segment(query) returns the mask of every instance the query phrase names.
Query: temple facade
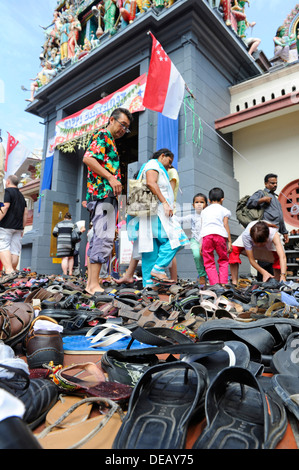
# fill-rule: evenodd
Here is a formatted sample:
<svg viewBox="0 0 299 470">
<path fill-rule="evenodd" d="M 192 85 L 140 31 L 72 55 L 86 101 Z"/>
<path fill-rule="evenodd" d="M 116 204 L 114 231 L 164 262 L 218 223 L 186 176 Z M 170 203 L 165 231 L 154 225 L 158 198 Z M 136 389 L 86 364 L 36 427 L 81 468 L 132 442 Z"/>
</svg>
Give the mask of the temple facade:
<svg viewBox="0 0 299 470">
<path fill-rule="evenodd" d="M 44 119 L 45 131 L 40 196 L 35 204 L 32 230 L 23 236 L 21 267 L 30 266 L 32 270 L 41 273 L 61 273 L 61 268 L 56 253 L 56 243 L 52 236 L 52 228 L 68 210 L 75 222 L 83 219 L 88 227 L 89 214 L 82 204 L 86 196 L 86 168 L 81 161 L 89 138 L 93 130 L 108 118 L 112 108 L 127 102 L 134 116 L 131 133 L 117 142 L 121 163 L 124 192 L 126 196 L 127 182 L 161 144 L 173 145 L 180 182 L 177 206 L 184 211 L 189 211 L 194 194 L 201 191 L 207 195 L 211 187 L 221 187 L 225 194 L 224 204 L 232 213 L 230 228 L 234 238 L 243 230 L 235 217 L 235 208 L 241 190 L 235 175 L 232 134 L 223 135 L 215 129 L 215 121 L 231 113 L 231 88 L 267 73 L 270 63 L 260 50 L 250 55 L 238 17 L 233 11 L 226 12 L 224 3 L 201 0 L 180 0 L 165 2 L 117 2 L 113 0 L 98 2 L 86 1 L 59 2 L 48 31 L 41 58 L 42 72 L 33 87 L 26 111 Z M 182 76 L 187 86 L 185 97 L 177 121 L 167 122 L 161 115 L 142 106 L 142 95 L 150 60 L 152 43 L 149 31 L 156 37 Z M 195 279 L 196 271 L 191 252 L 187 247 L 178 254 L 178 276 Z M 65 45 L 62 30 L 69 31 L 69 44 Z M 84 264 L 85 237 L 81 247 L 81 265 Z M 171 127 L 172 143 L 167 142 L 167 124 Z M 55 28 L 60 31 L 59 37 Z"/>
</svg>

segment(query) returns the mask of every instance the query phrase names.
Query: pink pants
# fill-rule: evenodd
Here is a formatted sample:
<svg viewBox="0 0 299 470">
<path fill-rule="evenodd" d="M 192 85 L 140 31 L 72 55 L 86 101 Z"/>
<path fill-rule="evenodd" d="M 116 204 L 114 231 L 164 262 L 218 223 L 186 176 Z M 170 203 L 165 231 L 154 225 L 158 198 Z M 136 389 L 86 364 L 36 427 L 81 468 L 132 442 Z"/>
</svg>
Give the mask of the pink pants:
<svg viewBox="0 0 299 470">
<path fill-rule="evenodd" d="M 202 246 L 202 254 L 204 265 L 209 280 L 210 286 L 218 283 L 223 284 L 228 284 L 228 256 L 227 251 L 226 238 L 216 234 L 206 235 L 208 236 L 203 237 Z M 219 276 L 217 271 L 216 266 L 214 255 L 214 251 L 216 251 L 218 258 L 219 272 Z"/>
</svg>

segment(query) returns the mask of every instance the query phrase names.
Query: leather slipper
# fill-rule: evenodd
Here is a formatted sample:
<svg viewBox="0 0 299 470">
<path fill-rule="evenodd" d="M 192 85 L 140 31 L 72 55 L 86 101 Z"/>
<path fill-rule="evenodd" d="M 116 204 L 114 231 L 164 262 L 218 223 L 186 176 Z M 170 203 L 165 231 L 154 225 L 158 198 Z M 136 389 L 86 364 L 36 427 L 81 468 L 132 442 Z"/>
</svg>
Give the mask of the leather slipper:
<svg viewBox="0 0 299 470">
<path fill-rule="evenodd" d="M 299 377 L 296 377 L 288 375 L 277 374 L 271 378 L 272 386 L 275 391 L 289 411 L 299 420 Z"/>
<path fill-rule="evenodd" d="M 273 449 L 283 437 L 287 427 L 287 418 L 284 406 L 269 393 L 265 392 L 256 377 L 248 369 L 237 367 L 229 367 L 220 372 L 207 390 L 205 410 L 207 425 L 195 443 L 192 449 Z"/>
<path fill-rule="evenodd" d="M 114 402 L 110 400 L 101 398 L 86 398 L 76 403 L 62 414 L 58 420 L 51 425 L 46 427 L 40 434 L 36 435 L 39 443 L 43 449 L 110 449 L 114 439 L 122 423 L 124 416 L 122 409 Z M 100 415 L 93 418 L 88 419 L 83 422 L 69 426 L 59 430 L 55 430 L 69 417 L 75 412 L 77 408 L 86 404 L 110 405 L 110 409 L 107 414 Z"/>
<path fill-rule="evenodd" d="M 152 367 L 145 372 L 135 387 L 129 401 L 128 410 L 121 427 L 113 443 L 113 449 L 183 449 L 185 445 L 188 424 L 195 413 L 202 414 L 204 406 L 204 398 L 208 379 L 206 371 L 202 365 L 194 363 L 190 364 L 179 361 L 178 362 L 161 364 Z"/>
</svg>

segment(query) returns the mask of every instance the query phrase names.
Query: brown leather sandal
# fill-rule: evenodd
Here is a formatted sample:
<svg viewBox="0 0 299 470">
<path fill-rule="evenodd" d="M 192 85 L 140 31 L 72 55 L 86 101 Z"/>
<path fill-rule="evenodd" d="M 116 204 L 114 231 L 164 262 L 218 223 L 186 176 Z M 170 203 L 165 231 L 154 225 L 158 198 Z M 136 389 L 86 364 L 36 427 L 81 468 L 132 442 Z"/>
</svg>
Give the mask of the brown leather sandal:
<svg viewBox="0 0 299 470">
<path fill-rule="evenodd" d="M 34 309 L 32 305 L 27 303 L 19 302 L 14 303 L 0 308 L 0 338 L 3 342 L 11 347 L 22 341 L 22 340 L 26 335 L 34 318 Z"/>
</svg>

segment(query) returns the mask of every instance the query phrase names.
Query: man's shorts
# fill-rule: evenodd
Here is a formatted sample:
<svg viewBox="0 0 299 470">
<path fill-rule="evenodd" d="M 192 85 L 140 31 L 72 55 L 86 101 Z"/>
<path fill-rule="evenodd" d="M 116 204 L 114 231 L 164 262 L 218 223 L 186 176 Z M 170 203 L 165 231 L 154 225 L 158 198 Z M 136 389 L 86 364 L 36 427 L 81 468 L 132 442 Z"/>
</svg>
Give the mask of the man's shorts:
<svg viewBox="0 0 299 470">
<path fill-rule="evenodd" d="M 21 252 L 22 246 L 21 242 L 22 236 L 22 230 L 9 229 L 0 227 L 0 252 L 5 251 L 10 251 L 11 254 L 19 256 Z"/>
<path fill-rule="evenodd" d="M 97 263 L 102 264 L 108 261 L 112 251 L 114 243 L 116 227 L 117 199 L 115 198 L 109 198 L 95 202 L 90 202 L 87 204 L 87 208 L 91 215 L 91 220 L 93 224 L 93 235 L 90 241 L 87 255 L 89 258 L 91 264 Z"/>
<path fill-rule="evenodd" d="M 241 264 L 240 254 L 242 254 L 246 255 L 246 250 L 242 247 L 234 246 L 233 244 L 232 249 L 232 251 L 229 256 L 229 264 L 237 264 L 235 263 Z M 274 259 L 273 265 L 273 269 L 276 269 L 280 270 L 280 263 L 278 255 L 276 251 L 272 251 L 272 252 Z"/>
</svg>

